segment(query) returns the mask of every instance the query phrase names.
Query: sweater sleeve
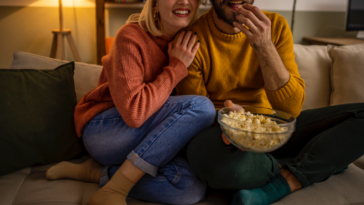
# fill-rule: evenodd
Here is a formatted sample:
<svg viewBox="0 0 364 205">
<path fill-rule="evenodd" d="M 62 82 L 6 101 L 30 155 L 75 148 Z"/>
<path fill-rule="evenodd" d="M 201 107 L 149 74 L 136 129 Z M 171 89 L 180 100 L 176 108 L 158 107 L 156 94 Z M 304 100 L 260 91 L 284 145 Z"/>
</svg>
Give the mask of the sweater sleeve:
<svg viewBox="0 0 364 205">
<path fill-rule="evenodd" d="M 295 61 L 295 55 L 293 49 L 293 39 L 288 23 L 283 17 L 279 16 L 275 24 L 276 26 L 272 28 L 272 39 L 283 62 L 285 66 L 290 74 L 290 79 L 286 85 L 275 91 L 271 91 L 265 90 L 269 101 L 273 108 L 285 111 L 297 117 L 300 113 L 304 102 L 305 96 L 304 90 L 305 86 L 303 79 L 301 78 L 299 74 L 297 65 Z"/>
<path fill-rule="evenodd" d="M 150 82 L 144 82 L 145 69 L 154 69 L 145 64 L 145 59 L 142 53 L 143 47 L 150 46 L 153 44 L 147 44 L 145 39 L 147 35 L 136 29 L 124 30 L 119 31 L 109 55 L 104 57 L 102 60 L 109 85 L 110 92 L 114 103 L 116 107 L 126 124 L 134 128 L 138 128 L 152 115 L 159 110 L 168 98 L 176 84 L 187 76 L 187 69 L 183 62 L 176 58 L 170 58 L 168 66 L 164 67 L 162 72 L 158 75 L 154 81 Z M 159 48 L 155 44 L 155 50 Z M 152 55 L 151 53 L 146 55 Z"/>
<path fill-rule="evenodd" d="M 197 52 L 196 56 L 193 61 L 191 65 L 188 68 L 188 76 L 181 81 L 176 87 L 177 95 L 200 95 L 204 96 L 209 97 L 207 91 L 202 72 L 200 62 L 198 56 L 199 53 Z"/>
</svg>

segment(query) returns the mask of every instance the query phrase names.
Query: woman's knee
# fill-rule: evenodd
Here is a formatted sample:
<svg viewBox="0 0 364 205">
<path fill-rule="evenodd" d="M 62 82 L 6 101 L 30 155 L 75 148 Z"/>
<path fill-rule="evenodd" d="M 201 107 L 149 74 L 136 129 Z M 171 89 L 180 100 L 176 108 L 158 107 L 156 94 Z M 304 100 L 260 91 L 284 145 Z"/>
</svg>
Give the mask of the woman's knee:
<svg viewBox="0 0 364 205">
<path fill-rule="evenodd" d="M 194 96 L 194 97 L 190 99 L 194 102 L 194 110 L 200 115 L 198 116 L 200 120 L 204 120 L 206 122 L 207 126 L 209 126 L 214 122 L 216 114 L 216 110 L 214 105 L 209 98 L 208 98 L 204 96 Z"/>
</svg>

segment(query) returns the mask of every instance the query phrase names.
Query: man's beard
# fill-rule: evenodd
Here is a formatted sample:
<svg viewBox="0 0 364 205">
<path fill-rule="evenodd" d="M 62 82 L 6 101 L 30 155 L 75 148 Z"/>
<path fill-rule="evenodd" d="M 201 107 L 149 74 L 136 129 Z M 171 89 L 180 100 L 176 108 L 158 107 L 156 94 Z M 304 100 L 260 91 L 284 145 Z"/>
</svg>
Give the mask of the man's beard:
<svg viewBox="0 0 364 205">
<path fill-rule="evenodd" d="M 236 27 L 233 24 L 233 22 L 238 22 L 240 21 L 236 20 L 237 12 L 233 11 L 232 12 L 232 18 L 228 18 L 225 13 L 224 9 L 222 8 L 224 4 L 227 8 L 228 6 L 227 4 L 228 0 L 222 0 L 222 2 L 221 3 L 217 3 L 217 0 L 210 0 L 211 3 L 216 13 L 218 18 L 222 20 L 226 23 L 233 27 Z M 253 4 L 254 0 L 250 0 L 249 3 L 249 4 Z"/>
<path fill-rule="evenodd" d="M 218 18 L 222 20 L 226 23 L 234 27 L 233 22 L 239 22 L 236 19 L 237 13 L 235 12 L 236 11 L 232 12 L 232 18 L 229 19 L 226 15 L 224 9 L 221 7 L 225 4 L 227 7 L 226 1 L 228 0 L 224 0 L 220 3 L 217 3 L 217 0 L 210 0 L 211 3 L 215 12 L 216 12 Z"/>
</svg>

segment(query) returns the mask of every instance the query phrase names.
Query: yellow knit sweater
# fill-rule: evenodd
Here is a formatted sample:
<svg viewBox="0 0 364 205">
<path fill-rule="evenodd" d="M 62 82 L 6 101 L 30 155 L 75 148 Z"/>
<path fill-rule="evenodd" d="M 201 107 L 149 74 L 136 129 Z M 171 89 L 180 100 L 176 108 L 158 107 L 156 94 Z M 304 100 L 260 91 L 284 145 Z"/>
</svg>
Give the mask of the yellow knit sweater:
<svg viewBox="0 0 364 205">
<path fill-rule="evenodd" d="M 293 41 L 290 29 L 287 22 L 283 17 L 276 13 L 264 12 L 272 22 L 272 40 L 278 51 L 286 68 L 290 74 L 290 80 L 286 85 L 275 91 L 269 91 L 265 89 L 263 78 L 257 57 L 254 51 L 243 32 L 231 35 L 223 33 L 215 26 L 213 19 L 213 10 L 211 9 L 197 20 L 190 28 L 193 32 L 197 32 L 197 39 L 200 40 L 200 47 L 192 64 L 188 69 L 188 76 L 179 83 L 176 89 L 178 95 L 189 95 L 193 94 L 206 96 L 210 98 L 217 109 L 223 107 L 223 102 L 228 99 L 238 104 L 255 106 L 279 109 L 288 112 L 297 117 L 301 110 L 305 98 L 304 89 L 305 85 L 299 74 L 293 51 Z"/>
</svg>

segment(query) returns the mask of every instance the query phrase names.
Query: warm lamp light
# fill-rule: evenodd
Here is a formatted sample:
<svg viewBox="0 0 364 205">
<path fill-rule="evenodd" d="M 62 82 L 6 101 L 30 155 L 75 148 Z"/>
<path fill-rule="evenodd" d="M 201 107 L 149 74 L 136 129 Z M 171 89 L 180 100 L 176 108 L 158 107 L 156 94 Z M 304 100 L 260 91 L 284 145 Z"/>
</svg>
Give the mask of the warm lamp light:
<svg viewBox="0 0 364 205">
<path fill-rule="evenodd" d="M 65 29 L 64 27 L 63 14 L 63 9 L 62 0 L 59 0 L 59 15 L 60 29 L 56 29 L 52 30 L 53 36 L 53 40 L 51 52 L 50 57 L 59 59 L 64 60 L 65 60 L 65 47 L 64 38 L 67 38 L 67 40 L 73 55 L 75 59 L 75 61 L 81 61 L 76 47 L 71 34 L 71 30 L 69 29 Z"/>
</svg>

